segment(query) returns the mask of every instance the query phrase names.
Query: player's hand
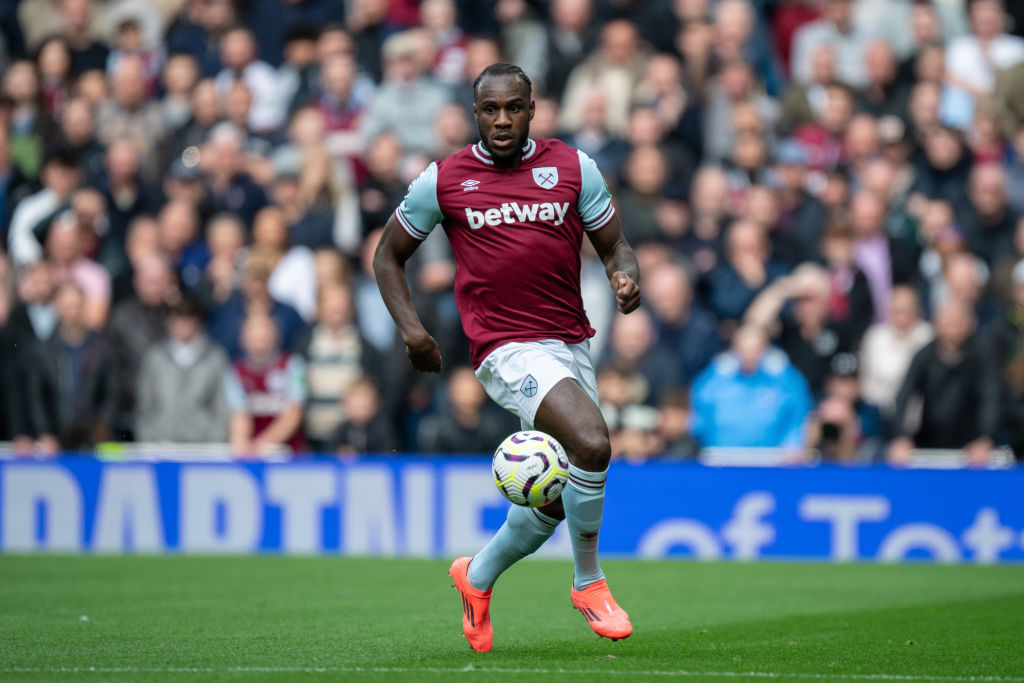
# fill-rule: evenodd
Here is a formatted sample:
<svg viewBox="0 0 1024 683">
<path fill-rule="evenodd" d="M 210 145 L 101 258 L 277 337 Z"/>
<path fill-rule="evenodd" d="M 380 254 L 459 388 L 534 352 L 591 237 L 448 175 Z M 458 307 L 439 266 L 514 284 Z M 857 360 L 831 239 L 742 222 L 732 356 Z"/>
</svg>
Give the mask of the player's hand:
<svg viewBox="0 0 1024 683">
<path fill-rule="evenodd" d="M 440 372 L 442 365 L 442 360 L 440 350 L 436 340 L 428 334 L 406 341 L 406 352 L 413 367 L 420 372 Z"/>
<path fill-rule="evenodd" d="M 617 271 L 612 274 L 610 281 L 611 286 L 616 295 L 618 310 L 624 313 L 629 313 L 636 309 L 640 303 L 640 293 L 639 288 L 635 281 L 627 275 L 621 271 Z"/>
</svg>

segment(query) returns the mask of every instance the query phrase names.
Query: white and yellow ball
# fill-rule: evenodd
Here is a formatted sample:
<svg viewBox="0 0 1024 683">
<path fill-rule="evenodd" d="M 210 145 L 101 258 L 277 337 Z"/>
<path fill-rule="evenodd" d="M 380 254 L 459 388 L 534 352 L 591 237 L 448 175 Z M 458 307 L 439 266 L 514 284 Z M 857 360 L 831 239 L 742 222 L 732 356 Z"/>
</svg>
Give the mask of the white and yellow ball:
<svg viewBox="0 0 1024 683">
<path fill-rule="evenodd" d="M 555 438 L 541 431 L 530 430 L 516 432 L 508 436 L 496 449 L 492 464 L 492 469 L 496 486 L 514 504 L 531 507 L 545 506 L 559 498 L 568 478 L 569 461 L 563 448 Z"/>
</svg>

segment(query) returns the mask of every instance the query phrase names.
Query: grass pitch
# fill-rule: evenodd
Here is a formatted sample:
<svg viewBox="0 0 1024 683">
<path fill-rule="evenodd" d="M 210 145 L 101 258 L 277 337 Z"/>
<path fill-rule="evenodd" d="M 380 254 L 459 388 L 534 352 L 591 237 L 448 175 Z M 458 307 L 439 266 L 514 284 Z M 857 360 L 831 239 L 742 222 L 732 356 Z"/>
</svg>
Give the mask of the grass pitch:
<svg viewBox="0 0 1024 683">
<path fill-rule="evenodd" d="M 596 638 L 568 600 L 571 566 L 565 561 L 526 561 L 500 579 L 492 606 L 496 649 L 487 655 L 472 652 L 461 635 L 461 604 L 446 575 L 448 562 L 368 559 L 252 557 L 6 557 L 0 557 L 0 680 L 359 680 L 462 681 L 491 680 L 692 680 L 1003 681 L 1024 682 L 1024 567 L 904 566 L 789 564 L 712 564 L 681 562 L 604 562 L 606 574 L 619 602 L 630 612 L 636 631 L 630 639 L 614 643 Z"/>
</svg>

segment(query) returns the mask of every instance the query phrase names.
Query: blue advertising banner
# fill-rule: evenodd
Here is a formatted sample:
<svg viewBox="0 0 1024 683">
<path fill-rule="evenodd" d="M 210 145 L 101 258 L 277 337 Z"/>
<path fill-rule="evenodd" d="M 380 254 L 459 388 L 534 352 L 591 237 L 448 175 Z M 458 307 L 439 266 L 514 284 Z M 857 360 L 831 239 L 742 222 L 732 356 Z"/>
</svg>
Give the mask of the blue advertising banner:
<svg viewBox="0 0 1024 683">
<path fill-rule="evenodd" d="M 502 523 L 507 504 L 494 485 L 486 459 L 368 457 L 349 460 L 307 460 L 284 464 L 244 463 L 129 463 L 67 458 L 54 461 L 9 461 L 0 463 L 0 551 L 10 552 L 343 554 L 348 555 L 447 556 L 475 552 Z M 694 463 L 612 465 L 600 547 L 606 555 L 650 558 L 687 557 L 718 559 L 798 558 L 841 561 L 1021 562 L 1024 558 L 1024 471 L 958 471 L 823 467 L 783 469 L 706 467 Z M 569 550 L 564 524 L 539 554 L 567 557 Z"/>
</svg>

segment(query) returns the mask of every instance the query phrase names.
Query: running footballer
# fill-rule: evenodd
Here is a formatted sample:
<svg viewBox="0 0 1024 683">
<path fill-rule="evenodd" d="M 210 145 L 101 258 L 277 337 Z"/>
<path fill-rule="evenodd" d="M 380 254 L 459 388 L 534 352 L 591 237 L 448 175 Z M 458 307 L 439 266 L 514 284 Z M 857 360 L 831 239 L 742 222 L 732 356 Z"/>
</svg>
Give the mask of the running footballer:
<svg viewBox="0 0 1024 683">
<path fill-rule="evenodd" d="M 410 186 L 408 193 L 388 222 L 374 258 L 375 275 L 384 300 L 402 336 L 412 365 L 419 371 L 438 372 L 442 364 L 439 348 L 413 309 L 404 264 L 437 224 L 445 230 L 456 259 L 455 294 L 477 376 L 491 398 L 521 419 L 524 429 L 534 428 L 549 433 L 565 447 L 570 459 L 570 479 L 559 501 L 538 509 L 512 505 L 505 523 L 488 544 L 474 556 L 455 559 L 449 572 L 463 600 L 463 633 L 475 651 L 489 651 L 494 643 L 488 607 L 496 578 L 518 560 L 538 550 L 564 518 L 569 526 L 574 563 L 570 599 L 598 635 L 616 640 L 633 633 L 628 615 L 611 596 L 597 557 L 610 449 L 608 430 L 598 406 L 595 374 L 588 341 L 593 333 L 584 310 L 580 291 L 581 243 L 585 233 L 603 262 L 620 311 L 628 314 L 640 305 L 639 276 L 636 256 L 624 237 L 608 190 L 595 163 L 583 153 L 557 140 L 532 140 L 528 133 L 534 110 L 531 82 L 524 72 L 514 64 L 500 63 L 487 67 L 474 82 L 474 111 L 481 141 L 429 166 Z"/>
</svg>

